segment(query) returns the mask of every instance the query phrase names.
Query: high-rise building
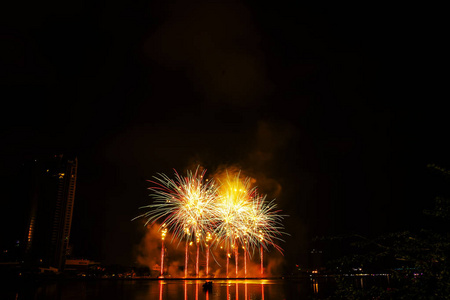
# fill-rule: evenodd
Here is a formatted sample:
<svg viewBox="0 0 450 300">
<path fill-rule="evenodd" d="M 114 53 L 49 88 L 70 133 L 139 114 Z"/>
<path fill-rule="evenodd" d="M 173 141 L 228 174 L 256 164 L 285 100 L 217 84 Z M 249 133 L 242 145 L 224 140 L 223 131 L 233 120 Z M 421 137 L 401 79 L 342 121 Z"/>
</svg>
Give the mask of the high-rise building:
<svg viewBox="0 0 450 300">
<path fill-rule="evenodd" d="M 69 158 L 62 155 L 56 155 L 49 158 L 41 158 L 33 159 L 24 164 L 23 173 L 25 192 L 29 205 L 29 211 L 27 217 L 27 221 L 26 234 L 24 242 L 24 259 L 29 265 L 48 268 L 52 267 L 61 271 L 63 269 L 69 242 L 75 194 L 78 162 L 76 158 Z"/>
</svg>

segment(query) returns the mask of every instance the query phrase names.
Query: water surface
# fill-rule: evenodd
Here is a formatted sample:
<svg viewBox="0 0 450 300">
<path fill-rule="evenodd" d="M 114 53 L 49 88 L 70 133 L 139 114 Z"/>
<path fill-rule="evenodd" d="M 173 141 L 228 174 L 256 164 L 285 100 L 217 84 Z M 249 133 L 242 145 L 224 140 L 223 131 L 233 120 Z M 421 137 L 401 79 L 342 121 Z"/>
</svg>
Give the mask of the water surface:
<svg viewBox="0 0 450 300">
<path fill-rule="evenodd" d="M 333 284 L 330 279 L 306 279 L 297 280 L 213 280 L 212 289 L 207 291 L 203 287 L 204 280 L 67 280 L 48 282 L 21 283 L 7 288 L 0 292 L 1 299 L 30 299 L 79 300 L 124 299 L 131 300 L 135 299 L 186 300 L 220 300 L 224 299 L 233 300 L 305 299 L 318 298 L 328 295 Z"/>
</svg>

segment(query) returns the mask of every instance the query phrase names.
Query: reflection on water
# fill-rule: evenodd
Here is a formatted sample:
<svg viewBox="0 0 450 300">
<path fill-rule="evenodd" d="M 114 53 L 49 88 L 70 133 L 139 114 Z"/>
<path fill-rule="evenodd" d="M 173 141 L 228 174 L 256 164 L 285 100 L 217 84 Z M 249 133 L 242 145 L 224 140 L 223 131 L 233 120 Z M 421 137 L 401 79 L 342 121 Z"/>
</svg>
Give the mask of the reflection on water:
<svg viewBox="0 0 450 300">
<path fill-rule="evenodd" d="M 266 299 L 264 285 L 273 285 L 273 294 L 270 299 L 284 299 L 282 289 L 283 286 L 282 281 L 266 280 L 217 280 L 213 281 L 213 288 L 209 290 L 210 289 L 203 288 L 204 281 L 188 280 L 183 281 L 183 292 L 179 293 L 177 290 L 180 285 L 180 281 L 167 281 L 161 280 L 159 283 L 159 300 L 170 299 L 180 299 L 177 295 L 184 294 L 184 300 L 192 299 L 199 300 L 205 299 L 208 300 L 223 299 L 234 300 L 232 299 L 240 300 Z M 152 287 L 150 283 L 149 288 L 149 295 L 150 297 Z"/>
<path fill-rule="evenodd" d="M 287 280 L 243 280 L 213 280 L 212 289 L 203 288 L 204 280 L 88 280 L 84 281 L 74 280 L 68 280 L 56 282 L 30 283 L 22 283 L 8 289 L 0 291 L 0 299 L 49 299 L 54 300 L 69 299 L 94 300 L 105 299 L 111 300 L 118 299 L 131 299 L 190 300 L 239 300 L 294 299 L 306 299 L 310 297 L 319 298 L 324 295 L 323 291 L 333 285 L 328 281 L 307 278 L 295 281 Z"/>
<path fill-rule="evenodd" d="M 313 290 L 314 294 L 318 294 L 319 290 L 319 285 L 318 280 L 314 278 L 313 280 L 312 278 L 312 282 Z"/>
<path fill-rule="evenodd" d="M 283 289 L 282 281 L 256 280 L 219 280 L 213 281 L 213 288 L 210 290 L 203 288 L 203 281 L 190 281 L 188 280 L 184 282 L 184 300 L 193 299 L 197 300 L 201 299 L 212 300 L 217 299 L 240 300 L 266 299 L 264 286 L 270 284 L 274 286 L 274 295 L 270 298 L 277 299 L 283 299 L 283 293 L 277 293 Z M 177 284 L 169 281 L 168 281 L 161 284 L 176 289 Z M 172 299 L 171 295 L 167 295 L 167 299 Z"/>
</svg>

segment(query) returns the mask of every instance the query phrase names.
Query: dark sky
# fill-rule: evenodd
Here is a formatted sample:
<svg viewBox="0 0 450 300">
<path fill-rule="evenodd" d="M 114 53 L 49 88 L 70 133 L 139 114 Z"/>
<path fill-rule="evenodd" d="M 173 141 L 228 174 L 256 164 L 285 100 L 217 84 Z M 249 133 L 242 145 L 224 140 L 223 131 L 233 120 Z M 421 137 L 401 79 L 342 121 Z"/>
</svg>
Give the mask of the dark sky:
<svg viewBox="0 0 450 300">
<path fill-rule="evenodd" d="M 1 161 L 2 207 L 0 211 L 2 247 L 7 247 L 16 240 L 19 216 L 26 208 L 15 198 L 20 185 L 19 170 L 25 157 L 46 154 L 73 153 L 79 160 L 78 178 L 71 239 L 75 255 L 108 263 L 131 264 L 135 259 L 135 248 L 143 236 L 141 224 L 129 221 L 139 213 L 138 207 L 149 203 L 147 180 L 159 172 L 171 174 L 174 167 L 181 172 L 200 163 L 212 174 L 219 166 L 239 166 L 247 174 L 257 179 L 258 186 L 290 216 L 285 223 L 290 236 L 284 245 L 289 262 L 304 261 L 314 236 L 356 232 L 368 235 L 417 226 L 423 209 L 429 206 L 435 194 L 429 188 L 431 180 L 425 167 L 429 162 L 449 167 L 447 91 L 443 89 L 447 71 L 442 54 L 445 37 L 439 8 L 385 5 L 378 3 L 371 6 L 300 4 L 296 1 L 262 3 L 237 1 L 197 1 L 101 1 L 15 3 L 2 10 L 1 23 Z"/>
</svg>

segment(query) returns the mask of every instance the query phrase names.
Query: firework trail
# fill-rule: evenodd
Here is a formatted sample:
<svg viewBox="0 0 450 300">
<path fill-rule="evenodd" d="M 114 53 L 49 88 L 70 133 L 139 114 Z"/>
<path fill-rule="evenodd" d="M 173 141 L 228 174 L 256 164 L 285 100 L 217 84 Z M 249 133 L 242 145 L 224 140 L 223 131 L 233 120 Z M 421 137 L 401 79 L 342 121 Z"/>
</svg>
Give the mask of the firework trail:
<svg viewBox="0 0 450 300">
<path fill-rule="evenodd" d="M 161 247 L 161 255 L 160 272 L 160 273 L 161 278 L 164 274 L 164 258 L 165 248 L 164 243 L 165 237 L 167 233 L 167 228 L 165 228 L 165 224 L 163 224 L 161 234 L 161 242 L 162 240 Z"/>
</svg>

